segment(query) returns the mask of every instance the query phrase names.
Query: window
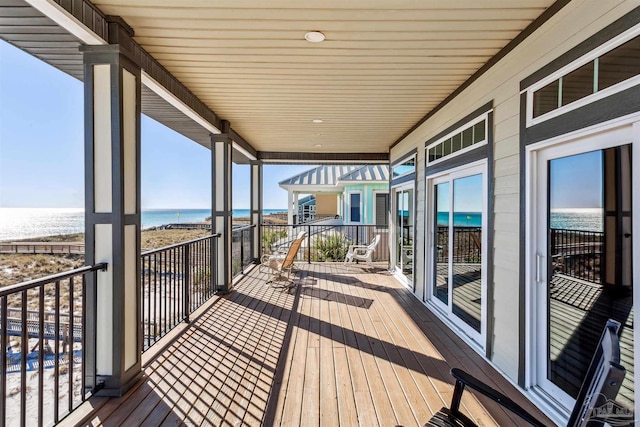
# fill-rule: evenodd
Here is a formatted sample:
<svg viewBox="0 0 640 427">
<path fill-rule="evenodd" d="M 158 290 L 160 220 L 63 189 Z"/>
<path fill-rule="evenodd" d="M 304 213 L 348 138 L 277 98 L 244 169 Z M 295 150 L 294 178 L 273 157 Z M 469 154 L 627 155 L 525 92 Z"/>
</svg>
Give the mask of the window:
<svg viewBox="0 0 640 427">
<path fill-rule="evenodd" d="M 349 198 L 349 211 L 350 213 L 349 218 L 350 222 L 361 222 L 361 205 L 360 207 L 361 193 L 350 193 Z"/>
<path fill-rule="evenodd" d="M 486 117 L 480 121 L 454 133 L 430 145 L 427 149 L 427 163 L 432 163 L 441 159 L 455 154 L 472 146 L 481 144 L 487 142 L 486 129 Z"/>
<path fill-rule="evenodd" d="M 389 193 L 375 193 L 375 223 L 376 227 L 383 228 L 388 228 L 389 197 Z"/>
<path fill-rule="evenodd" d="M 395 178 L 415 172 L 415 156 L 398 165 L 392 167 L 392 178 Z"/>
<path fill-rule="evenodd" d="M 636 37 L 605 53 L 598 56 L 586 63 L 571 71 L 567 72 L 540 88 L 533 90 L 533 105 L 532 118 L 538 117 L 573 103 L 636 76 L 640 75 L 640 37 Z"/>
</svg>

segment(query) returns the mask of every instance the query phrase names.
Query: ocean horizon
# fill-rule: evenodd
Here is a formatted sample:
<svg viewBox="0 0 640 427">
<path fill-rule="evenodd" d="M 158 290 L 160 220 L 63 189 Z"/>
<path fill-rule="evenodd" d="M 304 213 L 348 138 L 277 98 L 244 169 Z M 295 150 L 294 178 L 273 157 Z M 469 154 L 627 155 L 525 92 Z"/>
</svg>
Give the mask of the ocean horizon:
<svg viewBox="0 0 640 427">
<path fill-rule="evenodd" d="M 55 235 L 72 234 L 84 232 L 84 209 L 80 208 L 0 208 L 0 241 L 15 240 Z M 142 229 L 173 223 L 202 222 L 211 215 L 211 209 L 144 209 L 141 213 Z M 250 216 L 250 209 L 235 209 L 231 212 L 233 217 L 238 218 Z M 280 213 L 287 212 L 287 209 L 264 209 L 262 214 Z"/>
</svg>

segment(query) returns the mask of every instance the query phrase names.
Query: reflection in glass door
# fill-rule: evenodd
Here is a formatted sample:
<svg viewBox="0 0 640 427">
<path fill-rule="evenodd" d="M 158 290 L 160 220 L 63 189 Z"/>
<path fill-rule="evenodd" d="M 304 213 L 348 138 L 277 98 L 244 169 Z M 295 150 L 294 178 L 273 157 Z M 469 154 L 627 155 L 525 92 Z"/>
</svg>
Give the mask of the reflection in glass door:
<svg viewBox="0 0 640 427">
<path fill-rule="evenodd" d="M 450 183 L 447 181 L 434 186 L 434 204 L 436 220 L 435 231 L 435 245 L 433 265 L 435 266 L 434 275 L 434 280 L 433 295 L 445 305 L 449 305 L 449 292 L 448 288 L 449 280 L 449 235 L 450 203 Z"/>
<path fill-rule="evenodd" d="M 620 322 L 621 364 L 628 370 L 616 401 L 630 409 L 634 408 L 633 329 L 633 308 L 631 208 L 631 186 L 632 166 L 630 145 L 570 155 L 550 149 L 544 150 L 538 172 L 547 175 L 544 199 L 539 201 L 543 207 L 539 215 L 540 239 L 538 253 L 547 253 L 546 276 L 542 280 L 539 297 L 542 302 L 540 318 L 545 320 L 545 348 L 541 349 L 540 382 L 544 389 L 555 396 L 562 395 L 566 406 L 571 405 L 577 394 L 607 319 L 611 318 Z"/>
<path fill-rule="evenodd" d="M 470 175 L 448 175 L 432 180 L 433 207 L 432 234 L 433 247 L 431 267 L 432 291 L 433 300 L 442 307 L 448 316 L 479 341 L 482 333 L 484 310 L 483 298 L 484 294 L 484 283 L 482 249 L 482 231 L 484 211 L 484 192 L 483 173 Z"/>
<path fill-rule="evenodd" d="M 395 198 L 396 212 L 396 267 L 407 279 L 413 285 L 413 242 L 414 238 L 413 231 L 414 222 L 413 199 L 413 188 L 408 188 L 404 189 L 397 189 Z"/>
</svg>

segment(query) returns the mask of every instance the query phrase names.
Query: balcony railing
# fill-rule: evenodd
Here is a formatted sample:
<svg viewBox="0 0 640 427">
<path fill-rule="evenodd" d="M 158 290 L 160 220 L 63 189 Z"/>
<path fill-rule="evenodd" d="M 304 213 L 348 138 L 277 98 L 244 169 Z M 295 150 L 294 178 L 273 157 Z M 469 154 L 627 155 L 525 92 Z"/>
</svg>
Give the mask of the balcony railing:
<svg viewBox="0 0 640 427">
<path fill-rule="evenodd" d="M 0 378 L 0 425 L 48 425 L 56 423 L 92 395 L 96 388 L 95 353 L 95 331 L 90 330 L 96 325 L 86 316 L 94 316 L 96 311 L 95 302 L 87 298 L 89 285 L 95 287 L 96 279 L 88 281 L 86 277 L 108 267 L 103 263 L 77 269 L 0 289 L 0 339 L 5 347 L 0 355 L 0 364 L 2 371 Z M 95 288 L 89 295 L 96 295 Z"/>
<path fill-rule="evenodd" d="M 235 228 L 232 230 L 232 276 L 234 277 L 239 274 L 244 272 L 245 267 L 246 267 L 253 262 L 253 258 L 252 254 L 254 230 L 257 225 L 251 225 Z"/>
<path fill-rule="evenodd" d="M 294 225 L 288 224 L 286 225 L 262 225 L 262 252 L 266 254 L 273 253 L 281 247 L 288 247 L 300 231 L 305 231 L 307 236 L 298 253 L 297 260 L 312 262 L 337 261 L 344 261 L 350 244 L 368 245 L 378 233 L 382 237 L 373 255 L 372 262 L 389 262 L 388 228 L 374 225 L 337 225 L 303 224 Z"/>
<path fill-rule="evenodd" d="M 551 228 L 549 238 L 553 272 L 562 274 L 594 283 L 601 283 L 601 273 L 600 275 L 602 251 L 604 242 L 604 233 L 595 231 L 587 231 Z"/>
<path fill-rule="evenodd" d="M 481 242 L 482 238 L 481 231 L 481 227 L 453 226 L 453 244 L 452 263 L 480 263 L 482 254 L 481 247 Z M 436 235 L 437 263 L 447 263 L 449 254 L 448 252 L 449 244 L 449 226 L 438 226 L 436 230 Z"/>
<path fill-rule="evenodd" d="M 141 308 L 144 337 L 143 342 L 143 352 L 147 349 L 181 322 L 188 321 L 189 315 L 213 296 L 216 290 L 212 283 L 212 274 L 215 269 L 214 264 L 216 247 L 215 240 L 220 235 L 216 234 L 146 252 L 141 255 L 141 277 L 142 287 Z"/>
</svg>

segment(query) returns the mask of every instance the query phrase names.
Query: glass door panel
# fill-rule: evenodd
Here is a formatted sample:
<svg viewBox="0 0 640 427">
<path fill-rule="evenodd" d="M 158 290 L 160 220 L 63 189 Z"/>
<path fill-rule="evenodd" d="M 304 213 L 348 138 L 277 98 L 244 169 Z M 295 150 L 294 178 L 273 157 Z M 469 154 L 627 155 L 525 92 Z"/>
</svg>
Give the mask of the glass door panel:
<svg viewBox="0 0 640 427">
<path fill-rule="evenodd" d="M 402 247 L 403 225 L 404 220 L 403 215 L 403 196 L 404 192 L 398 190 L 396 193 L 396 257 L 396 267 L 397 265 L 400 269 L 402 265 Z"/>
<path fill-rule="evenodd" d="M 627 372 L 616 401 L 629 409 L 634 408 L 634 383 L 633 294 L 631 248 L 632 237 L 631 228 L 631 146 L 620 146 L 568 156 L 551 148 L 544 151 L 538 174 L 546 177 L 546 195 L 540 195 L 539 227 L 547 233 L 541 234 L 538 252 L 547 254 L 546 278 L 539 297 L 542 301 L 539 317 L 545 321 L 543 328 L 545 348 L 541 349 L 546 355 L 540 362 L 540 384 L 551 395 L 567 394 L 563 401 L 568 406 L 575 399 L 607 319 L 611 318 L 620 322 L 621 363 Z"/>
<path fill-rule="evenodd" d="M 482 251 L 484 215 L 486 200 L 485 165 L 477 165 L 432 179 L 428 184 L 431 191 L 431 232 L 432 251 L 429 256 L 429 279 L 431 283 L 431 299 L 446 315 L 454 323 L 481 346 L 485 346 L 486 330 L 484 320 L 486 313 L 484 298 L 486 293 L 486 287 Z"/>
<path fill-rule="evenodd" d="M 482 255 L 481 242 L 483 199 L 482 175 L 480 174 L 453 180 L 453 227 L 452 256 L 452 310 L 455 315 L 479 333 L 481 324 L 482 266 L 481 259 Z"/>
<path fill-rule="evenodd" d="M 396 252 L 395 259 L 397 269 L 406 277 L 409 282 L 413 284 L 413 263 L 414 217 L 414 192 L 413 188 L 408 188 L 404 189 L 399 189 L 395 190 L 396 222 Z"/>
<path fill-rule="evenodd" d="M 434 269 L 433 274 L 434 279 L 433 294 L 436 298 L 444 304 L 448 306 L 449 282 L 449 260 L 449 234 L 450 212 L 450 182 L 445 182 L 434 186 L 434 212 L 435 220 L 433 262 Z"/>
<path fill-rule="evenodd" d="M 413 282 L 413 222 L 413 189 L 409 189 L 403 192 L 403 205 L 404 209 L 403 218 L 402 258 L 402 271 L 405 276 L 411 282 Z"/>
</svg>

